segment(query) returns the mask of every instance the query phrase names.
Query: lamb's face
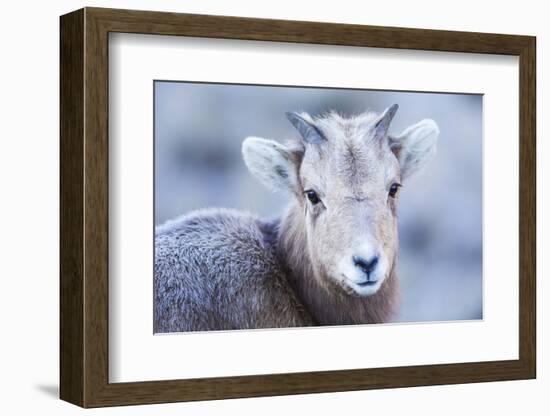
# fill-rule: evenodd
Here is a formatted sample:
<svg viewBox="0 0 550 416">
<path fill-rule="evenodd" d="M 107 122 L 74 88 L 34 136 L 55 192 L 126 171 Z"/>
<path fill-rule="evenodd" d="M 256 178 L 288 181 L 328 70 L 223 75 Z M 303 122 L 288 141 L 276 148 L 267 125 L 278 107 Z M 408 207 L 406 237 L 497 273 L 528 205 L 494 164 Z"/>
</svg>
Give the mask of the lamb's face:
<svg viewBox="0 0 550 416">
<path fill-rule="evenodd" d="M 397 253 L 398 241 L 396 210 L 401 179 L 399 163 L 387 140 L 380 140 L 376 135 L 374 126 L 364 120 L 360 124 L 353 120 L 339 120 L 320 129 L 326 139 L 314 146 L 307 146 L 300 166 L 299 177 L 304 193 L 297 195 L 298 203 L 302 205 L 310 259 L 316 275 L 327 288 L 335 286 L 349 294 L 367 296 L 376 293 L 390 273 Z"/>
<path fill-rule="evenodd" d="M 306 114 L 288 114 L 289 118 L 302 135 L 300 146 L 282 146 L 278 143 L 256 138 L 248 138 L 243 145 L 245 160 L 250 169 L 265 183 L 273 187 L 290 189 L 302 209 L 308 255 L 316 279 L 329 290 L 336 288 L 350 295 L 368 296 L 377 292 L 392 271 L 398 250 L 398 237 L 396 212 L 401 181 L 433 156 L 438 129 L 433 121 L 425 120 L 409 128 L 399 137 L 388 136 L 388 128 L 398 106 L 392 106 L 381 115 L 368 113 L 347 120 L 335 114 L 314 120 Z"/>
</svg>

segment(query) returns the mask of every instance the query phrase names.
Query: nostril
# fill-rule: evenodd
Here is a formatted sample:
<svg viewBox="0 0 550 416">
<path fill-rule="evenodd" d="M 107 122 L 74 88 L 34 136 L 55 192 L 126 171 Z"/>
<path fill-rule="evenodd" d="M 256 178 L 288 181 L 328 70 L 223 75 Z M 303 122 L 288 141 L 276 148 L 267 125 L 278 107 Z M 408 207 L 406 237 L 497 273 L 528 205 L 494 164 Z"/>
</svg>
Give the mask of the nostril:
<svg viewBox="0 0 550 416">
<path fill-rule="evenodd" d="M 374 256 L 369 259 L 365 259 L 364 257 L 358 256 L 353 256 L 353 259 L 355 266 L 360 268 L 363 272 L 367 274 L 367 275 L 371 273 L 372 271 L 376 266 L 379 260 L 378 256 Z"/>
</svg>

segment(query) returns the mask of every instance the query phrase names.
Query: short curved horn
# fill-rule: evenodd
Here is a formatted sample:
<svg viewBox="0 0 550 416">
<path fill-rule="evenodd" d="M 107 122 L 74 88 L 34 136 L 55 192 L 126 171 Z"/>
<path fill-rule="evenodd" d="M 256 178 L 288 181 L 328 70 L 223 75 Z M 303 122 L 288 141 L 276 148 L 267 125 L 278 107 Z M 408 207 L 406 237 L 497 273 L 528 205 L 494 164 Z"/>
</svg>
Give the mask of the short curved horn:
<svg viewBox="0 0 550 416">
<path fill-rule="evenodd" d="M 325 140 L 325 139 L 319 130 L 312 124 L 296 112 L 285 112 L 286 116 L 292 124 L 298 131 L 304 140 L 309 143 L 319 143 Z"/>
<path fill-rule="evenodd" d="M 386 135 L 388 131 L 389 126 L 397 111 L 399 107 L 397 104 L 394 104 L 388 108 L 383 114 L 378 121 L 375 126 L 375 132 L 376 136 L 382 137 Z"/>
</svg>

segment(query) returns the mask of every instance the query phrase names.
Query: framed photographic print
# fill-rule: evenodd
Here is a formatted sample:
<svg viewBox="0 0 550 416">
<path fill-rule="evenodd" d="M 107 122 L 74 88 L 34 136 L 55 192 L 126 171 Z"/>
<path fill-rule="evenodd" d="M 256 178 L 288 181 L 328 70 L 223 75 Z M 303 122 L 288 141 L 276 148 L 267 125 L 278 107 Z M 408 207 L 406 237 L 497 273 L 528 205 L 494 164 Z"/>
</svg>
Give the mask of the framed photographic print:
<svg viewBox="0 0 550 416">
<path fill-rule="evenodd" d="M 535 37 L 89 8 L 61 16 L 61 216 L 60 395 L 63 400 L 86 407 L 341 391 L 535 378 L 536 372 L 535 293 L 535 159 Z"/>
</svg>

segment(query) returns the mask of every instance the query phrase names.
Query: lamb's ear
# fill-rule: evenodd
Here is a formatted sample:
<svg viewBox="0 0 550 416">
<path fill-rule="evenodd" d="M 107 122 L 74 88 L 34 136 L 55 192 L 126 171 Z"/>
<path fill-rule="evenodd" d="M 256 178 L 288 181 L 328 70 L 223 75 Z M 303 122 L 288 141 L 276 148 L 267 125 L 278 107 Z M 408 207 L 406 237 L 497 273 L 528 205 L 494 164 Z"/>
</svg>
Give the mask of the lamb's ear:
<svg viewBox="0 0 550 416">
<path fill-rule="evenodd" d="M 274 141 L 256 137 L 248 137 L 243 142 L 242 149 L 244 160 L 251 173 L 255 176 L 265 185 L 272 190 L 279 190 L 294 191 L 298 188 L 297 183 L 297 165 L 296 156 L 286 147 Z"/>
<path fill-rule="evenodd" d="M 400 164 L 402 178 L 408 177 L 415 173 L 428 163 L 434 156 L 436 152 L 436 145 L 439 134 L 439 129 L 437 125 L 433 120 L 425 119 L 409 127 L 398 136 L 389 136 L 390 145 L 396 156 Z"/>
</svg>

